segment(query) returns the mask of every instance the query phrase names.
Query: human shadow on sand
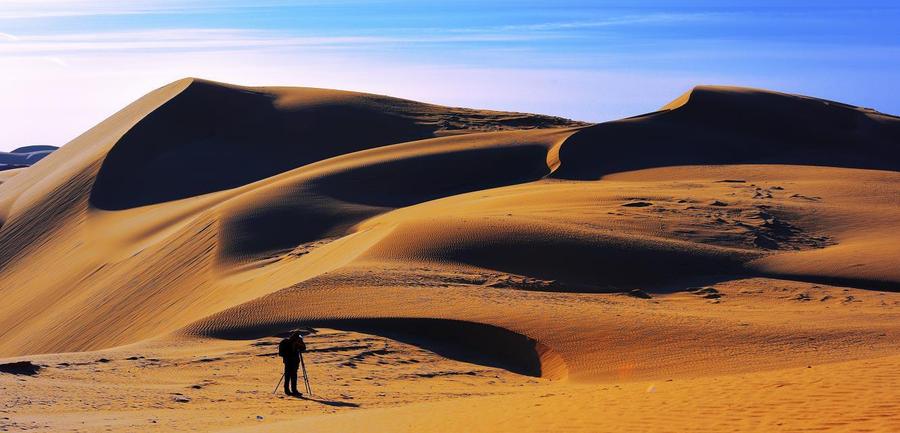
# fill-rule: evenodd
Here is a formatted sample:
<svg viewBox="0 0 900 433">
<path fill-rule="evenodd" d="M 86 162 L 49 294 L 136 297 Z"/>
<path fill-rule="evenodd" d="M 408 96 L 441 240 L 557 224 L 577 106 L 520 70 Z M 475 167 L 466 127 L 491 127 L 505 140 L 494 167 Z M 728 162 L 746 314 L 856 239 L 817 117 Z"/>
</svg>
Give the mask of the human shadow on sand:
<svg viewBox="0 0 900 433">
<path fill-rule="evenodd" d="M 356 408 L 361 406 L 355 403 L 343 402 L 340 401 L 326 400 L 318 398 L 315 398 L 305 395 L 301 396 L 298 396 L 297 399 L 304 400 L 329 406 L 336 407 L 349 407 Z"/>
</svg>

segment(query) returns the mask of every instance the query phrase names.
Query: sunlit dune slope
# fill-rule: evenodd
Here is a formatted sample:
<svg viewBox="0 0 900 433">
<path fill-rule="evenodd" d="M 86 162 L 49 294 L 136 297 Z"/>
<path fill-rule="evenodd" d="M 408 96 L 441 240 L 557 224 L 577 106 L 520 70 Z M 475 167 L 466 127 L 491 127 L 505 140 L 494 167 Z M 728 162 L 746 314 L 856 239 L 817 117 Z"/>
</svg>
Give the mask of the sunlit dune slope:
<svg viewBox="0 0 900 433">
<path fill-rule="evenodd" d="M 400 195 L 383 195 L 379 202 L 370 194 L 360 201 L 329 193 L 329 188 L 359 182 L 345 173 L 371 177 L 386 172 L 408 182 L 412 202 L 481 188 L 536 179 L 548 173 L 544 152 L 570 133 L 569 129 L 546 133 L 536 128 L 579 124 L 553 117 L 441 107 L 374 95 L 300 88 L 249 89 L 186 78 L 147 95 L 0 187 L 0 264 L 3 268 L 2 292 L 10 301 L 2 306 L 2 353 L 84 349 L 137 340 L 166 332 L 219 309 L 323 271 L 317 266 L 302 266 L 263 285 L 233 276 L 235 259 L 253 261 L 347 232 L 354 222 L 384 210 Z M 437 168 L 454 176 L 430 189 L 417 181 L 415 173 L 438 176 Z M 450 136 L 351 157 L 356 151 L 440 135 Z M 509 168 L 491 175 L 492 164 L 505 156 L 513 158 Z M 466 132 L 536 129 L 532 132 L 481 134 L 468 140 Z M 442 167 L 442 160 L 468 164 L 472 171 Z M 352 258 L 342 254 L 340 260 L 321 260 L 326 270 Z M 333 156 L 334 162 L 311 164 Z M 43 268 L 55 270 L 48 273 L 34 271 Z"/>
<path fill-rule="evenodd" d="M 10 179 L 16 175 L 22 172 L 24 167 L 20 168 L 16 168 L 0 171 L 0 183 L 4 182 Z"/>
<path fill-rule="evenodd" d="M 409 328 L 432 337 L 472 342 L 475 352 L 502 346 L 489 362 L 526 374 L 585 381 L 749 370 L 746 362 L 723 362 L 714 352 L 741 353 L 754 369 L 800 366 L 811 359 L 838 361 L 880 354 L 897 342 L 895 331 L 865 327 L 877 311 L 840 310 L 841 321 L 820 321 L 825 308 L 843 309 L 844 303 L 822 303 L 809 312 L 778 305 L 774 317 L 755 310 L 754 289 L 783 286 L 794 292 L 899 289 L 896 223 L 900 210 L 899 119 L 876 112 L 811 98 L 747 89 L 700 87 L 654 114 L 591 126 L 554 117 L 450 108 L 373 95 L 302 88 L 246 88 L 188 79 L 154 91 L 33 166 L 0 183 L 0 297 L 0 356 L 104 348 L 169 335 L 242 338 L 270 335 L 305 322 L 359 330 Z M 685 302 L 685 310 L 654 311 L 648 296 L 669 296 Z M 607 315 L 611 295 L 634 290 L 623 312 Z M 739 299 L 740 308 L 725 312 L 706 308 Z M 765 327 L 741 326 L 742 313 Z M 795 349 L 813 338 L 817 350 L 778 350 Z M 774 295 L 760 295 L 758 304 L 770 308 Z"/>
</svg>

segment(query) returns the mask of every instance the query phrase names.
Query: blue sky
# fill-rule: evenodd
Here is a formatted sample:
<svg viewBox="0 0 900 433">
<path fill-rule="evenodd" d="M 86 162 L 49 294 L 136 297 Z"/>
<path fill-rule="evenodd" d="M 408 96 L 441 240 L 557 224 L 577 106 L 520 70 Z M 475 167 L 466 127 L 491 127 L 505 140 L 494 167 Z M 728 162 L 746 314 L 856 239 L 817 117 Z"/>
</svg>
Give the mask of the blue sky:
<svg viewBox="0 0 900 433">
<path fill-rule="evenodd" d="M 0 151 L 33 144 L 61 145 L 146 92 L 184 76 L 196 76 L 246 85 L 298 85 L 366 91 L 450 105 L 546 113 L 585 120 L 600 121 L 653 111 L 696 84 L 723 84 L 759 87 L 828 98 L 900 115 L 900 6 L 892 1 L 749 2 L 725 1 L 400 1 L 308 0 L 207 1 L 144 0 L 126 1 L 40 0 L 0 0 Z"/>
</svg>

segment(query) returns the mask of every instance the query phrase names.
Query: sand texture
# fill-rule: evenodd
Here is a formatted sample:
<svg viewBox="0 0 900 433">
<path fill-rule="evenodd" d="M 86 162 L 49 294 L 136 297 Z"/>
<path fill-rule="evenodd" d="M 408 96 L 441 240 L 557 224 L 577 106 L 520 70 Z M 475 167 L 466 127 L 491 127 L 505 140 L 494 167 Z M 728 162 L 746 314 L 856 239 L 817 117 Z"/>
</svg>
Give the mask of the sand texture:
<svg viewBox="0 0 900 433">
<path fill-rule="evenodd" d="M 647 115 L 597 124 L 539 115 L 446 107 L 370 94 L 308 88 L 244 87 L 186 78 L 157 89 L 27 168 L 0 171 L 0 431 L 469 432 L 900 431 L 900 152 L 900 118 L 832 101 L 747 88 L 700 86 Z M 278 337 L 296 326 L 308 329 L 306 358 L 315 393 L 301 400 L 272 393 L 282 368 L 276 353 Z"/>
</svg>

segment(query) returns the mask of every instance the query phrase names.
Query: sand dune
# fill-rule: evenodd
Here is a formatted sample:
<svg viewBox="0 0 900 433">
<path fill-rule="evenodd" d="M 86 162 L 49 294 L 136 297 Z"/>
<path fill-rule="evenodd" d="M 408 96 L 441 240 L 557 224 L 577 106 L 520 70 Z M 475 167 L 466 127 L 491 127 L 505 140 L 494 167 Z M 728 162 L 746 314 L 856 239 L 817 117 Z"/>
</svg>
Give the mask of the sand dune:
<svg viewBox="0 0 900 433">
<path fill-rule="evenodd" d="M 34 164 L 57 149 L 55 146 L 26 146 L 15 149 L 10 152 L 0 152 L 0 171 L 5 171 L 13 169 L 27 167 Z"/>
<path fill-rule="evenodd" d="M 276 88 L 246 89 L 193 79 L 190 85 L 145 117 L 125 134 L 106 155 L 91 194 L 91 203 L 101 209 L 119 209 L 169 201 L 240 186 L 324 159 L 386 145 L 430 138 L 442 133 L 458 133 L 481 129 L 494 130 L 523 127 L 567 126 L 575 122 L 542 116 L 471 112 L 374 95 L 305 88 Z M 157 180 L 148 184 L 146 178 Z"/>
<path fill-rule="evenodd" d="M 785 164 L 898 170 L 898 149 L 896 144 L 900 138 L 900 118 L 866 109 L 820 99 L 745 88 L 699 86 L 666 105 L 658 112 L 596 125 L 582 130 L 558 150 L 562 168 L 554 173 L 555 177 L 570 179 L 596 179 L 606 174 L 646 168 L 698 164 Z"/>
<path fill-rule="evenodd" d="M 593 125 L 547 116 L 445 107 L 376 95 L 307 88 L 249 88 L 187 78 L 154 91 L 30 167 L 0 172 L 0 355 L 45 366 L 29 383 L 88 380 L 76 366 L 93 369 L 105 392 L 122 397 L 108 407 L 111 421 L 95 418 L 84 429 L 196 428 L 203 423 L 244 429 L 269 398 L 261 377 L 229 379 L 228 392 L 209 396 L 206 384 L 185 393 L 181 381 L 160 386 L 196 404 L 159 411 L 169 422 L 152 426 L 137 415 L 160 396 L 136 397 L 117 371 L 87 359 L 110 356 L 118 363 L 150 350 L 166 362 L 121 366 L 134 375 L 159 366 L 159 373 L 199 380 L 208 371 L 187 360 L 199 351 L 222 350 L 216 374 L 233 375 L 248 365 L 277 370 L 277 361 L 250 355 L 273 336 L 297 326 L 313 326 L 322 334 L 385 342 L 450 370 L 430 370 L 373 347 L 347 357 L 310 353 L 312 369 L 331 378 L 325 393 L 352 397 L 338 371 L 350 372 L 364 409 L 343 417 L 275 417 L 271 432 L 377 423 L 394 432 L 390 417 L 406 417 L 413 425 L 448 425 L 445 416 L 463 409 L 491 421 L 475 426 L 449 426 L 450 431 L 520 430 L 524 425 L 474 408 L 481 402 L 522 415 L 531 404 L 548 404 L 537 417 L 582 431 L 643 429 L 627 411 L 639 410 L 634 392 L 655 386 L 682 402 L 706 393 L 762 404 L 770 395 L 735 385 L 745 378 L 772 388 L 808 365 L 840 389 L 845 371 L 900 356 L 898 215 L 900 211 L 900 119 L 871 110 L 813 98 L 752 89 L 700 86 L 651 114 Z M 89 412 L 91 404 L 53 391 L 54 409 L 31 407 L 11 412 L 49 431 L 68 426 L 65 414 Z M 769 429 L 776 421 L 707 413 L 709 430 Z M 240 406 L 233 392 L 247 390 L 252 410 L 225 422 L 213 401 Z M 803 395 L 827 406 L 847 394 L 816 393 L 813 376 L 803 379 Z M 35 398 L 35 390 L 0 377 L 0 385 L 20 398 Z M 883 368 L 861 374 L 861 384 L 894 380 Z M 877 428 L 897 424 L 896 416 L 866 409 Z M 663 430 L 668 421 L 686 427 L 691 419 L 656 417 L 645 428 Z M 626 388 L 630 394 L 619 403 L 596 386 Z M 782 417 L 803 405 L 787 402 L 785 407 L 760 409 Z M 829 413 L 836 425 L 853 425 L 844 414 Z M 328 410 L 357 410 L 356 404 L 328 405 Z M 555 417 L 552 409 L 573 406 L 580 408 Z M 397 397 L 378 399 L 384 385 Z"/>
</svg>

